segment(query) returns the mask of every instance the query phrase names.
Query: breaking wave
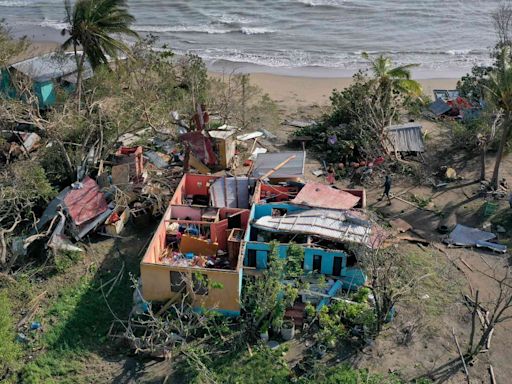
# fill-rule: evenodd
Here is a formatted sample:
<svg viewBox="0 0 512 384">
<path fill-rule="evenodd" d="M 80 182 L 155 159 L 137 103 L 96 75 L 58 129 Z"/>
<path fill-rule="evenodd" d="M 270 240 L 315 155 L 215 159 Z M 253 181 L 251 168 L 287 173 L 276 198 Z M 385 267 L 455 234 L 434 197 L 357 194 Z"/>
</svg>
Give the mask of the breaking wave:
<svg viewBox="0 0 512 384">
<path fill-rule="evenodd" d="M 133 27 L 134 30 L 139 32 L 168 33 L 198 33 L 215 34 L 238 33 L 249 35 L 258 34 L 273 33 L 273 30 L 262 27 L 248 27 L 232 28 L 213 25 L 201 25 L 197 26 L 172 26 L 168 27 L 164 26 L 137 26 Z"/>
<path fill-rule="evenodd" d="M 62 21 L 50 20 L 44 20 L 43 22 L 39 23 L 39 26 L 44 27 L 46 27 L 54 29 L 59 30 L 59 31 L 68 27 L 69 25 L 66 23 Z"/>
<path fill-rule="evenodd" d="M 34 3 L 30 1 L 14 0 L 0 0 L 0 7 L 18 7 L 29 6 L 33 4 Z"/>
</svg>

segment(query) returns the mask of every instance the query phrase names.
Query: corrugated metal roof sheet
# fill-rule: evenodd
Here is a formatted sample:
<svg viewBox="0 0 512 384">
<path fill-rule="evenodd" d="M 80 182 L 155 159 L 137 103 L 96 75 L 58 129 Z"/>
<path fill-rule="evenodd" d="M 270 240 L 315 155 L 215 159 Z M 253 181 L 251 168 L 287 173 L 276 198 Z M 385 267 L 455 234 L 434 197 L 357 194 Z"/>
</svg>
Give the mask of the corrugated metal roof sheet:
<svg viewBox="0 0 512 384">
<path fill-rule="evenodd" d="M 216 179 L 210 187 L 209 191 L 212 204 L 213 207 L 224 208 L 222 207 L 233 208 L 249 208 L 249 178 L 245 177 L 229 177 L 231 178 L 223 177 Z"/>
<path fill-rule="evenodd" d="M 424 152 L 424 144 L 422 131 L 422 127 L 416 123 L 407 123 L 409 124 L 396 125 L 387 127 L 388 137 L 392 144 L 389 149 L 393 151 L 402 152 Z"/>
<path fill-rule="evenodd" d="M 437 116 L 440 116 L 446 113 L 451 110 L 451 108 L 443 99 L 437 98 L 434 102 L 429 105 L 429 110 Z"/>
<path fill-rule="evenodd" d="M 303 177 L 304 175 L 305 152 L 301 151 L 290 151 L 286 152 L 282 152 L 259 154 L 254 162 L 254 167 L 252 173 L 253 177 L 259 177 L 264 175 L 268 172 L 291 156 L 295 155 L 295 158 L 291 160 L 281 168 L 271 175 L 271 178 L 292 178 Z"/>
<path fill-rule="evenodd" d="M 478 241 L 487 241 L 496 238 L 496 235 L 490 232 L 483 231 L 476 228 L 468 227 L 463 225 L 457 224 L 453 231 L 450 233 L 449 237 L 446 242 L 450 244 L 458 245 L 463 246 L 475 246 Z"/>
<path fill-rule="evenodd" d="M 257 220 L 253 225 L 253 227 L 274 232 L 298 233 L 311 235 L 340 242 L 349 242 L 374 246 L 371 242 L 371 223 L 351 215 L 350 211 L 332 211 L 317 209 L 313 209 L 279 217 L 265 216 Z"/>
<path fill-rule="evenodd" d="M 64 198 L 64 203 L 71 218 L 76 225 L 80 225 L 95 218 L 107 210 L 108 207 L 104 195 L 100 190 L 98 185 L 93 179 L 86 177 L 82 182 L 82 189 L 72 189 Z"/>
<path fill-rule="evenodd" d="M 295 204 L 321 208 L 334 209 L 347 209 L 354 208 L 361 199 L 347 192 L 342 191 L 323 184 L 312 182 L 308 182 L 291 202 Z"/>
<path fill-rule="evenodd" d="M 69 82 L 76 83 L 76 78 L 77 66 L 75 57 L 73 52 L 67 52 L 62 54 L 58 54 L 52 53 L 32 58 L 12 65 L 13 68 L 29 77 L 34 81 L 41 82 L 59 78 L 63 78 Z M 86 79 L 92 76 L 92 70 L 89 63 L 85 60 L 84 67 L 83 78 Z"/>
</svg>

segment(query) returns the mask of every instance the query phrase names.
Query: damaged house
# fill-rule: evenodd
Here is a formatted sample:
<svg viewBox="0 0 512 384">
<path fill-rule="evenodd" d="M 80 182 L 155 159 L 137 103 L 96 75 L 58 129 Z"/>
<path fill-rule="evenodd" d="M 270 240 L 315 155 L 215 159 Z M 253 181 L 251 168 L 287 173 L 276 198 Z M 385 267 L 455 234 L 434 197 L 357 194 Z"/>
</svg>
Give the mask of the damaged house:
<svg viewBox="0 0 512 384">
<path fill-rule="evenodd" d="M 234 178 L 189 174 L 185 174 L 180 182 L 140 264 L 143 299 L 160 301 L 181 298 L 185 295 L 189 296 L 193 306 L 198 309 L 204 308 L 213 309 L 229 316 L 239 315 L 243 268 L 240 248 L 249 217 L 249 179 L 245 177 Z"/>
<path fill-rule="evenodd" d="M 75 91 L 77 80 L 77 62 L 73 52 L 66 52 L 64 53 L 51 53 L 29 59 L 13 64 L 7 70 L 2 70 L 0 78 L 0 92 L 9 97 L 16 97 L 16 91 L 13 83 L 18 76 L 31 81 L 33 90 L 38 99 L 40 108 L 43 109 L 53 106 L 57 100 L 56 85 L 69 92 Z M 93 76 L 93 71 L 88 61 L 85 61 L 82 76 L 84 80 Z"/>
</svg>

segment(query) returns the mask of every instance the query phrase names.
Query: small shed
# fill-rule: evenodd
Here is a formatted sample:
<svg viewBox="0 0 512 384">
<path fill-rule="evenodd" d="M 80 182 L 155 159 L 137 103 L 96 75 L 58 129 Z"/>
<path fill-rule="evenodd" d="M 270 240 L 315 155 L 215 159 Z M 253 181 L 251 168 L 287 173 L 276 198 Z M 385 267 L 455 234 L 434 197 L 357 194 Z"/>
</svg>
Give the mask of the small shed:
<svg viewBox="0 0 512 384">
<path fill-rule="evenodd" d="M 420 153 L 424 152 L 424 143 L 422 130 L 422 126 L 416 123 L 409 123 L 405 124 L 390 126 L 386 128 L 388 135 L 389 142 L 387 143 L 389 151 L 404 152 L 411 152 Z"/>
<path fill-rule="evenodd" d="M 70 91 L 74 90 L 77 82 L 77 63 L 73 52 L 66 52 L 64 53 L 51 53 L 25 60 L 11 65 L 9 71 L 5 71 L 2 76 L 2 87 L 7 89 L 11 74 L 15 73 L 19 73 L 30 79 L 33 83 L 33 88 L 39 100 L 40 109 L 53 105 L 56 101 L 55 84 L 59 83 L 66 89 Z M 82 76 L 83 80 L 92 77 L 93 73 L 92 69 L 88 61 L 85 61 Z M 79 55 L 83 54 L 80 51 Z"/>
<path fill-rule="evenodd" d="M 266 153 L 258 155 L 255 159 L 252 172 L 252 176 L 258 178 L 263 176 L 290 157 L 295 156 L 294 158 L 289 161 L 273 173 L 270 178 L 273 179 L 300 179 L 304 177 L 304 171 L 306 154 L 302 151 L 285 151 L 287 152 Z"/>
</svg>

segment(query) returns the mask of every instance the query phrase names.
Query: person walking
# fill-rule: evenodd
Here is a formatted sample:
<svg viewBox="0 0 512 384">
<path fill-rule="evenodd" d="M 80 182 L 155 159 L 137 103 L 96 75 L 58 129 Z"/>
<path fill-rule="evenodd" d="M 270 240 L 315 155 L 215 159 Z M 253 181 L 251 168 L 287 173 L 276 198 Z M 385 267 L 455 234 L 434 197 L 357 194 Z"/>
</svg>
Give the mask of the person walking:
<svg viewBox="0 0 512 384">
<path fill-rule="evenodd" d="M 386 175 L 384 185 L 383 184 L 384 190 L 382 195 L 379 199 L 380 202 L 384 197 L 385 196 L 387 196 L 388 200 L 388 204 L 391 205 L 390 195 L 390 192 L 392 184 L 392 180 L 390 176 L 388 175 Z"/>
</svg>

